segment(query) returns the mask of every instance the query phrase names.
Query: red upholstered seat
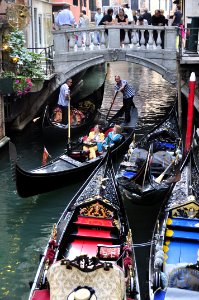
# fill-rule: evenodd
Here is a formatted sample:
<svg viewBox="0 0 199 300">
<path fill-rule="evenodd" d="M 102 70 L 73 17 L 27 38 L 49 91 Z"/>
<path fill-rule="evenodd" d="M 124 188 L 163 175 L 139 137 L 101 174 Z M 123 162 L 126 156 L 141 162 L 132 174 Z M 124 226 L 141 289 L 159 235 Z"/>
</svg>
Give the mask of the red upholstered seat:
<svg viewBox="0 0 199 300">
<path fill-rule="evenodd" d="M 69 250 L 69 254 L 67 258 L 70 259 L 72 259 L 79 255 L 86 254 L 89 256 L 96 256 L 97 252 L 97 245 L 101 243 L 102 243 L 102 241 L 98 239 L 99 240 L 89 240 L 75 239 L 71 244 L 71 246 Z M 111 241 L 107 241 L 106 244 L 108 245 L 112 245 L 112 243 Z"/>
<path fill-rule="evenodd" d="M 46 290 L 36 290 L 33 292 L 33 296 L 32 296 L 31 300 L 50 300 L 50 291 L 45 289 Z"/>
<path fill-rule="evenodd" d="M 79 225 L 97 226 L 104 227 L 114 227 L 112 223 L 112 220 L 105 219 L 101 218 L 90 217 L 78 216 L 78 218 L 76 222 L 75 223 Z"/>
<path fill-rule="evenodd" d="M 110 128 L 106 130 L 104 134 L 105 138 L 107 136 L 109 132 L 113 131 L 113 128 Z"/>
<path fill-rule="evenodd" d="M 110 231 L 111 230 L 95 230 L 83 228 L 78 228 L 78 229 L 77 233 L 73 233 L 72 235 L 83 237 L 94 238 L 110 239 L 114 239 L 115 238 L 111 236 Z"/>
</svg>

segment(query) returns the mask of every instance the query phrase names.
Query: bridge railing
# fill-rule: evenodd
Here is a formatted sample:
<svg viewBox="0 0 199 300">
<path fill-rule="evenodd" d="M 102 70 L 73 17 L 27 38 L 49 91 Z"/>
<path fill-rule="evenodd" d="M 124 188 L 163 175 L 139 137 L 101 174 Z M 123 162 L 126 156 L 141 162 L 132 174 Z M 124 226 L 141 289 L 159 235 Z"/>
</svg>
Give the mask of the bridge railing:
<svg viewBox="0 0 199 300">
<path fill-rule="evenodd" d="M 172 26 L 156 26 L 146 25 L 148 26 L 127 25 L 123 26 L 119 25 L 113 25 L 109 26 L 101 26 L 89 28 L 75 28 L 63 29 L 52 32 L 54 37 L 54 45 L 55 55 L 63 54 L 67 52 L 86 51 L 92 51 L 96 50 L 98 51 L 106 49 L 127 48 L 147 50 L 157 50 L 162 49 L 176 51 L 176 42 L 177 28 Z M 121 43 L 120 38 L 121 29 L 123 31 L 124 39 Z"/>
</svg>

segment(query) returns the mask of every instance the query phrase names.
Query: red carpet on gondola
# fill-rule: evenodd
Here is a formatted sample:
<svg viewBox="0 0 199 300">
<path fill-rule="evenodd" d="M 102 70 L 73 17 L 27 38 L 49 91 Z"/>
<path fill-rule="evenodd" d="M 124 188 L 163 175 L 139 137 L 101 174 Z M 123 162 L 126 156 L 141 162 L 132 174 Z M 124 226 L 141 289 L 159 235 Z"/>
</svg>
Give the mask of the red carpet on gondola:
<svg viewBox="0 0 199 300">
<path fill-rule="evenodd" d="M 86 254 L 89 256 L 96 256 L 97 252 L 97 245 L 103 243 L 102 240 L 91 240 L 75 239 L 71 244 L 71 246 L 69 250 L 69 256 L 66 258 L 70 259 L 74 259 L 77 256 L 84 254 Z M 106 245 L 112 245 L 112 242 L 107 240 Z"/>
</svg>

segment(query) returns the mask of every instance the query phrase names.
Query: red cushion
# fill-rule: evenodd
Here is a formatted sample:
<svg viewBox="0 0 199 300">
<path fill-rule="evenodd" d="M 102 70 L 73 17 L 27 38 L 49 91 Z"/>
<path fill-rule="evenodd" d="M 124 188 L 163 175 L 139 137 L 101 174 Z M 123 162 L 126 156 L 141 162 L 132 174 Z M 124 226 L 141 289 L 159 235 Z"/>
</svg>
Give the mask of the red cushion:
<svg viewBox="0 0 199 300">
<path fill-rule="evenodd" d="M 109 231 L 103 230 L 95 230 L 82 228 L 78 228 L 78 232 L 74 235 L 79 236 L 93 238 L 111 239 L 112 239 L 111 235 L 110 234 L 110 229 Z"/>
<path fill-rule="evenodd" d="M 110 128 L 106 130 L 104 134 L 105 138 L 108 134 L 108 133 L 113 131 L 113 128 Z"/>
<path fill-rule="evenodd" d="M 120 246 L 116 247 L 112 247 L 100 246 L 99 257 L 99 259 L 113 259 L 117 260 L 119 258 L 121 250 L 121 247 Z"/>
<path fill-rule="evenodd" d="M 31 299 L 32 300 L 50 300 L 50 294 L 49 290 L 35 290 L 33 293 L 33 295 Z"/>
<path fill-rule="evenodd" d="M 93 218 L 81 216 L 78 216 L 78 220 L 75 222 L 76 224 L 85 225 L 91 225 L 103 227 L 114 227 L 112 223 L 112 220 L 105 219 L 99 218 Z"/>
</svg>

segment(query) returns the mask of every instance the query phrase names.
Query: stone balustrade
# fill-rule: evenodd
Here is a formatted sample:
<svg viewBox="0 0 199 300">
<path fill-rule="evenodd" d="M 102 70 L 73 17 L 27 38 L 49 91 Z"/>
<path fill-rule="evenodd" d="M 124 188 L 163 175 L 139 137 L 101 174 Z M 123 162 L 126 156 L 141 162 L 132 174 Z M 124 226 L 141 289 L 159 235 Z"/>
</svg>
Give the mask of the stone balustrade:
<svg viewBox="0 0 199 300">
<path fill-rule="evenodd" d="M 53 64 L 55 72 L 61 76 L 64 75 L 63 78 L 73 76 L 79 72 L 94 65 L 112 61 L 127 61 L 130 63 L 136 63 L 152 69 L 162 75 L 167 81 L 174 83 L 176 82 L 177 67 L 177 58 L 176 43 L 177 27 L 161 26 L 156 26 L 116 25 L 110 26 L 102 26 L 86 28 L 70 28 L 53 31 L 54 43 L 54 53 Z M 120 42 L 120 30 L 123 29 L 125 34 L 123 43 Z"/>
<path fill-rule="evenodd" d="M 174 27 L 164 26 L 153 26 L 149 25 L 145 26 L 129 25 L 113 25 L 111 26 L 101 26 L 89 28 L 84 28 L 64 29 L 56 31 L 53 31 L 54 39 L 54 43 L 55 55 L 58 55 L 64 52 L 89 51 L 99 51 L 106 49 L 125 49 L 129 48 L 133 50 L 140 49 L 144 49 L 153 51 L 164 48 L 166 50 L 171 50 L 176 51 L 176 35 L 177 29 Z M 120 41 L 120 31 L 122 28 L 125 32 L 125 37 L 122 43 Z M 156 34 L 156 41 L 153 40 Z M 131 39 L 130 42 L 129 35 Z M 161 46 L 164 44 L 164 47 Z"/>
</svg>

